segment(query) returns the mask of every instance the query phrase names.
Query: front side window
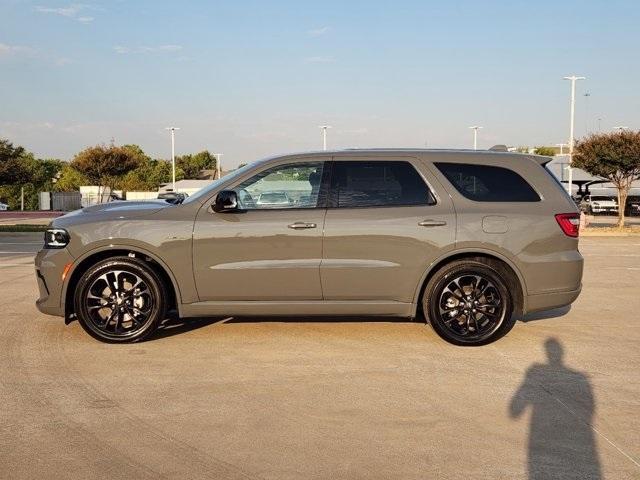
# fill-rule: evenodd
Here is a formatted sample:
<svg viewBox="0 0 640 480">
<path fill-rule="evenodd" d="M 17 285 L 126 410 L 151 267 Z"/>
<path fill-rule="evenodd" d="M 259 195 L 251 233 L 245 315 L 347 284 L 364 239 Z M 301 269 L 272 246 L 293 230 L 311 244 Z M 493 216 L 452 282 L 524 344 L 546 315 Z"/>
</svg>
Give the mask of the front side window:
<svg viewBox="0 0 640 480">
<path fill-rule="evenodd" d="M 332 177 L 332 206 L 341 208 L 428 205 L 436 203 L 434 198 L 421 176 L 409 162 L 403 161 L 338 161 L 334 163 Z"/>
<path fill-rule="evenodd" d="M 239 207 L 246 210 L 296 208 L 317 208 L 324 162 L 309 162 L 305 163 L 289 164 L 269 168 L 257 174 L 232 189 L 238 194 Z"/>
<path fill-rule="evenodd" d="M 434 163 L 459 193 L 471 200 L 483 202 L 535 202 L 540 201 L 540 197 L 527 181 L 514 171 L 506 168 L 485 165 L 452 163 Z"/>
</svg>

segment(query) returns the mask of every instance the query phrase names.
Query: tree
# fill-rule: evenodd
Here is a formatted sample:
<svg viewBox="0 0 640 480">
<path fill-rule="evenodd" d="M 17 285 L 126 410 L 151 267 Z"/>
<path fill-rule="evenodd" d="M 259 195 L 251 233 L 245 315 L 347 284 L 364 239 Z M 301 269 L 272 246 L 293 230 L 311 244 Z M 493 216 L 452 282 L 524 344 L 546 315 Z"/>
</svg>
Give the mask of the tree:
<svg viewBox="0 0 640 480">
<path fill-rule="evenodd" d="M 539 146 L 535 148 L 534 153 L 537 155 L 553 157 L 555 154 L 555 149 L 552 147 L 543 146 Z"/>
<path fill-rule="evenodd" d="M 23 147 L 19 146 L 14 147 L 12 143 L 4 139 L 0 139 L 0 185 L 12 185 L 27 182 L 30 178 L 30 173 L 26 164 L 25 159 L 26 153 Z"/>
<path fill-rule="evenodd" d="M 139 147 L 130 145 L 122 146 L 116 146 L 112 144 L 108 146 L 104 145 L 89 147 L 77 154 L 71 162 L 71 166 L 81 173 L 92 183 L 99 186 L 98 196 L 102 201 L 102 196 L 100 191 L 100 187 L 108 187 L 111 193 L 121 177 L 144 164 L 146 157 Z"/>
<path fill-rule="evenodd" d="M 160 184 L 172 182 L 172 168 L 169 162 L 162 160 L 149 160 L 134 170 L 126 174 L 118 183 L 119 188 L 125 191 L 152 191 L 157 190 Z M 184 179 L 184 174 L 180 168 L 176 168 L 176 180 Z"/>
<path fill-rule="evenodd" d="M 62 167 L 62 162 L 58 160 L 45 159 L 43 160 L 35 158 L 32 153 L 28 152 L 21 146 L 15 146 L 7 140 L 0 140 L 0 197 L 5 200 L 11 209 L 19 209 L 21 205 L 21 198 L 24 193 L 24 206 L 26 210 L 38 209 L 38 192 L 51 190 L 54 179 Z"/>
<path fill-rule="evenodd" d="M 206 150 L 195 154 L 185 155 L 176 157 L 176 167 L 181 168 L 184 173 L 184 178 L 189 179 L 197 179 L 201 170 L 208 169 L 216 169 L 217 162 L 216 157 Z"/>
<path fill-rule="evenodd" d="M 91 182 L 81 173 L 69 164 L 65 163 L 62 167 L 60 175 L 53 187 L 53 190 L 62 192 L 77 191 L 79 190 L 80 186 L 87 185 Z"/>
<path fill-rule="evenodd" d="M 592 134 L 577 142 L 574 151 L 572 166 L 582 169 L 595 176 L 601 177 L 608 180 L 615 185 L 618 195 L 618 228 L 624 228 L 624 212 L 629 190 L 633 181 L 640 177 L 640 131 L 636 132 L 627 130 L 613 133 L 602 133 Z"/>
</svg>

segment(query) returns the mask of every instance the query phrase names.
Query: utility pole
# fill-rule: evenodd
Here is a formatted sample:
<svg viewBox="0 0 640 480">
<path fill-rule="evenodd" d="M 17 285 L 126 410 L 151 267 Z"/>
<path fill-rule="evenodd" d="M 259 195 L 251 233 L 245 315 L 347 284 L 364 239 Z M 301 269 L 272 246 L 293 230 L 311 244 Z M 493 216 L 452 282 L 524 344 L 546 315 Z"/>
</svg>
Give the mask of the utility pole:
<svg viewBox="0 0 640 480">
<path fill-rule="evenodd" d="M 471 129 L 474 131 L 474 135 L 473 148 L 475 150 L 477 150 L 477 138 L 478 130 L 484 128 L 481 126 L 472 126 L 468 128 Z"/>
<path fill-rule="evenodd" d="M 568 192 L 571 197 L 572 195 L 572 164 L 574 145 L 574 132 L 575 110 L 575 85 L 577 80 L 583 80 L 586 78 L 573 75 L 567 77 L 563 77 L 563 79 L 571 81 L 571 89 L 570 112 L 570 127 L 569 150 L 569 163 L 568 170 L 569 174 L 568 183 Z"/>
<path fill-rule="evenodd" d="M 327 151 L 327 129 L 332 128 L 330 125 L 322 125 L 318 127 L 322 130 L 323 142 L 323 150 Z"/>
<path fill-rule="evenodd" d="M 164 129 L 171 131 L 171 147 L 172 169 L 172 190 L 174 193 L 176 188 L 175 171 L 175 131 L 181 129 L 178 127 L 167 127 Z"/>
<path fill-rule="evenodd" d="M 215 154 L 216 162 L 217 174 L 217 178 L 220 179 L 221 177 L 222 170 L 221 167 L 221 158 L 223 154 L 221 153 L 217 153 Z"/>
</svg>

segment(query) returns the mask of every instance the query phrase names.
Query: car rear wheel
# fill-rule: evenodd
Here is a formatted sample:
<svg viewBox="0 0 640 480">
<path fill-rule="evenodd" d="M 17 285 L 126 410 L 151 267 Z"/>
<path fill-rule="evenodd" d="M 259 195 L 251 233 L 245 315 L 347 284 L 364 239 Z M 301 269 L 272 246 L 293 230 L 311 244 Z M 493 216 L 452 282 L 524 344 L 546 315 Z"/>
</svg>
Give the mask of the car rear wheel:
<svg viewBox="0 0 640 480">
<path fill-rule="evenodd" d="M 423 309 L 429 323 L 438 335 L 452 344 L 473 346 L 486 344 L 496 340 L 508 332 L 514 326 L 513 309 L 513 301 L 510 292 L 514 286 L 509 285 L 508 275 L 499 267 L 482 259 L 464 259 L 447 264 L 435 273 L 426 286 L 423 298 Z"/>
<path fill-rule="evenodd" d="M 76 288 L 74 301 L 76 314 L 81 325 L 90 335 L 104 342 L 117 343 L 140 341 L 150 335 L 164 317 L 166 312 L 166 289 L 160 277 L 142 261 L 129 257 L 114 257 L 97 263 L 83 274 Z"/>
</svg>

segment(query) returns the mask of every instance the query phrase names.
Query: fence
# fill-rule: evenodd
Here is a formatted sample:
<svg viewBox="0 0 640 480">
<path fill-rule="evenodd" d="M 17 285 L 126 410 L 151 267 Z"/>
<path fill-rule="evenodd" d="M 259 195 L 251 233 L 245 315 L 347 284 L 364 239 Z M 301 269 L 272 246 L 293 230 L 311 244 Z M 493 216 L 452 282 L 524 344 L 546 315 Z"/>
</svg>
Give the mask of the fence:
<svg viewBox="0 0 640 480">
<path fill-rule="evenodd" d="M 80 209 L 82 206 L 82 195 L 78 192 L 51 192 L 51 209 L 57 211 L 70 211 Z"/>
</svg>

